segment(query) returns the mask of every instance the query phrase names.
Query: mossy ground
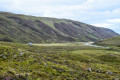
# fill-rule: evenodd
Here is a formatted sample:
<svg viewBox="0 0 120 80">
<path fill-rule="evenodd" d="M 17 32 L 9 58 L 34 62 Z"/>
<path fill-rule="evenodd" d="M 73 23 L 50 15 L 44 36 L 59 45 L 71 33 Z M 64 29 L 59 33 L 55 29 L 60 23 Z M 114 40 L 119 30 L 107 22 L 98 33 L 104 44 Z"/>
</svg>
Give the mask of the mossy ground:
<svg viewBox="0 0 120 80">
<path fill-rule="evenodd" d="M 113 49 L 113 50 L 108 49 L 91 47 L 89 46 L 85 46 L 80 43 L 66 43 L 59 45 L 61 43 L 54 44 L 50 44 L 50 47 L 48 44 L 44 46 L 44 44 L 40 45 L 32 45 L 32 46 L 25 44 L 12 43 L 4 42 L 0 42 L 0 80 L 4 79 L 11 80 L 56 80 L 111 80 L 115 78 L 120 78 L 120 52 L 116 50 Z M 111 71 L 113 73 L 112 75 L 108 74 L 106 74 L 107 71 Z M 92 68 L 92 72 L 91 70 L 90 72 L 86 70 L 88 68 Z"/>
</svg>

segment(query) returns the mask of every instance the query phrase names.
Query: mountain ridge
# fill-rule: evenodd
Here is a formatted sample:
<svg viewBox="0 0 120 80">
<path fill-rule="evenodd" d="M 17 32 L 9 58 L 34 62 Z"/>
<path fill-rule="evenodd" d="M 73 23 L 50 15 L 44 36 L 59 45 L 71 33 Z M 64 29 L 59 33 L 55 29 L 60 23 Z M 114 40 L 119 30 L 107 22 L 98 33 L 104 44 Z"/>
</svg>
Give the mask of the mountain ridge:
<svg viewBox="0 0 120 80">
<path fill-rule="evenodd" d="M 16 14 L 5 12 L 0 12 L 0 41 L 20 42 L 26 43 L 29 42 L 39 43 L 50 42 L 65 42 L 82 41 L 95 41 L 97 40 L 109 38 L 114 36 L 118 36 L 120 35 L 111 30 L 110 29 L 97 27 L 87 24 L 77 21 L 75 21 L 67 19 L 59 19 L 55 18 L 41 17 L 30 16 L 28 15 Z"/>
</svg>

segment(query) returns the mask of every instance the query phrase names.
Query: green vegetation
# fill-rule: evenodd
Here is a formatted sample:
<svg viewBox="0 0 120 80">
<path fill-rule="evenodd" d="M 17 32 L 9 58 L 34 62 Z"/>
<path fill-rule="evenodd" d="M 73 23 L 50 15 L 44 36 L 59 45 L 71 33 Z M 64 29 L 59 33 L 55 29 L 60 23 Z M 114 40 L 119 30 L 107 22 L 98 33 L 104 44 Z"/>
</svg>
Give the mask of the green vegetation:
<svg viewBox="0 0 120 80">
<path fill-rule="evenodd" d="M 95 43 L 95 44 L 99 45 L 103 45 L 114 46 L 118 46 L 119 48 L 120 44 L 120 37 L 118 36 L 119 37 L 114 37 L 106 39 L 104 39 Z"/>
<path fill-rule="evenodd" d="M 37 17 L 24 15 L 8 13 L 6 12 L 0 12 L 0 41 L 11 42 L 28 43 L 30 42 L 35 43 L 46 43 L 57 42 L 55 43 L 62 42 L 73 42 L 78 41 L 76 42 L 90 41 L 94 41 L 102 39 L 109 38 L 114 36 L 118 36 L 119 34 L 116 33 L 109 29 L 104 28 L 94 27 L 94 26 L 83 23 L 76 21 L 64 19 L 49 18 L 45 17 Z"/>
<path fill-rule="evenodd" d="M 80 42 L 78 43 L 65 43 L 59 44 L 61 43 L 45 44 L 37 44 L 31 45 L 23 44 L 8 42 L 0 42 L 0 80 L 5 79 L 12 80 L 16 79 L 14 80 L 109 80 L 120 79 L 120 52 L 118 51 L 108 49 L 104 48 L 98 48 L 82 45 L 85 44 Z"/>
<path fill-rule="evenodd" d="M 120 35 L 116 33 L 109 29 L 96 27 L 76 21 L 69 20 L 65 19 L 61 19 L 42 17 L 38 17 L 22 15 L 15 14 L 3 12 L 0 12 L 0 66 L 0 80 L 110 80 L 115 79 L 115 80 L 120 78 L 120 44 L 119 42 L 120 38 L 116 37 L 98 42 L 95 44 L 109 45 L 108 48 L 103 47 L 99 47 L 87 46 L 84 41 L 94 41 L 102 39 L 108 38 Z M 30 43 L 28 42 L 36 43 L 32 45 L 26 44 L 22 44 L 25 43 Z M 79 42 L 79 41 L 83 41 L 84 42 Z M 37 44 L 37 43 L 41 43 L 42 44 Z"/>
</svg>

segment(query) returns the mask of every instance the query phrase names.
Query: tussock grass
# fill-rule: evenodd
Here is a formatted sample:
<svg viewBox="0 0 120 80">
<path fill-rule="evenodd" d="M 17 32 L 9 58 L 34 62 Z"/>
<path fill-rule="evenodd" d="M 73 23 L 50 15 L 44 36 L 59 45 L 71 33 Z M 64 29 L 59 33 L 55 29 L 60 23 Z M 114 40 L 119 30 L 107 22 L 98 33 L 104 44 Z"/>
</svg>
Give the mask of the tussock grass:
<svg viewBox="0 0 120 80">
<path fill-rule="evenodd" d="M 79 45 L 75 43 L 65 43 L 59 44 L 61 43 L 49 44 L 46 45 L 42 44 L 34 45 L 30 46 L 26 44 L 22 44 L 6 42 L 0 42 L 0 80 L 8 78 L 12 79 L 21 80 L 66 80 L 110 80 L 116 78 L 120 78 L 120 67 L 119 69 L 120 63 L 120 52 L 117 51 L 100 48 L 91 47 L 89 46 Z M 106 74 L 107 71 L 111 71 L 113 74 L 114 75 Z M 85 69 L 90 68 L 93 70 L 90 72 Z"/>
</svg>

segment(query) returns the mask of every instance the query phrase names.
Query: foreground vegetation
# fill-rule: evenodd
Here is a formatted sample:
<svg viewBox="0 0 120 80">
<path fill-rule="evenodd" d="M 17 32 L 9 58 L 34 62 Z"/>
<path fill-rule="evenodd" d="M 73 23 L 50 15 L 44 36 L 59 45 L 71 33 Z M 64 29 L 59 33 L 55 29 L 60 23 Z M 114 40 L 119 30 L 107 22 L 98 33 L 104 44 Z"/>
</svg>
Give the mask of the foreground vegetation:
<svg viewBox="0 0 120 80">
<path fill-rule="evenodd" d="M 66 43 L 59 45 L 61 44 L 49 44 L 31 45 L 6 42 L 0 42 L 0 80 L 113 80 L 119 80 L 120 78 L 120 53 L 118 50 L 119 48 L 114 49 L 108 48 L 98 48 L 82 45 L 84 44 L 78 43 Z"/>
</svg>

